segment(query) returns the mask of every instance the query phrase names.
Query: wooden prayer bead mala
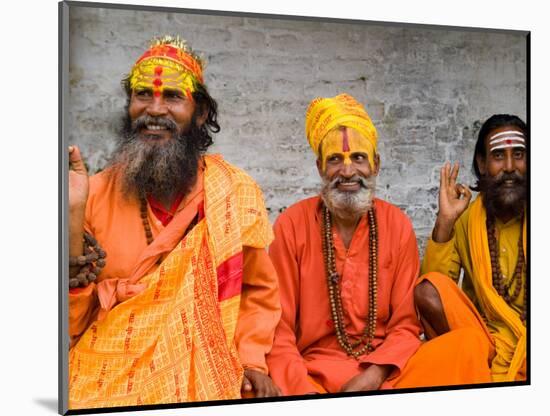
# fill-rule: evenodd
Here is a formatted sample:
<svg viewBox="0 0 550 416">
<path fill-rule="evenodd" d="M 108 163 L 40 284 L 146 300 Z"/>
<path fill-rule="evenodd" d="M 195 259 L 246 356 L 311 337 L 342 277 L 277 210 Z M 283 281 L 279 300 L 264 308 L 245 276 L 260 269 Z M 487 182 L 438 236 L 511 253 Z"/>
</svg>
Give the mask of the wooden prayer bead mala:
<svg viewBox="0 0 550 416">
<path fill-rule="evenodd" d="M 340 278 L 336 270 L 336 263 L 332 230 L 332 222 L 331 215 L 327 207 L 323 205 L 322 247 L 329 297 L 331 315 L 335 328 L 337 341 L 347 354 L 357 359 L 362 355 L 370 353 L 373 349 L 372 343 L 374 339 L 377 320 L 377 281 L 378 259 L 378 239 L 377 226 L 374 207 L 367 212 L 369 228 L 369 310 L 363 333 L 359 340 L 354 342 L 350 342 L 350 335 L 345 331 L 344 313 L 340 291 Z"/>
<path fill-rule="evenodd" d="M 523 232 L 520 231 L 520 237 L 518 241 L 518 256 L 514 273 L 507 284 L 501 271 L 498 256 L 498 248 L 495 223 L 495 219 L 487 215 L 486 224 L 489 250 L 491 262 L 492 278 L 493 286 L 497 292 L 505 301 L 508 305 L 512 307 L 514 301 L 519 297 L 523 284 L 523 271 L 525 264 L 525 257 L 523 249 Z M 523 306 L 519 316 L 524 323 L 526 319 L 527 301 L 527 286 L 525 283 Z M 524 217 L 522 215 L 521 222 L 523 227 Z M 515 289 L 511 292 L 513 285 Z"/>
<path fill-rule="evenodd" d="M 144 229 L 147 242 L 147 245 L 150 245 L 153 241 L 153 237 L 151 228 L 150 224 L 148 220 L 147 211 L 147 202 L 145 198 L 140 198 L 140 213 Z"/>
<path fill-rule="evenodd" d="M 69 279 L 69 288 L 85 287 L 95 280 L 106 263 L 105 261 L 106 253 L 99 245 L 94 237 L 87 233 L 84 233 L 84 255 L 72 257 L 69 258 L 69 266 L 81 266 L 78 274 L 74 277 Z M 140 198 L 140 213 L 147 242 L 149 246 L 153 241 L 151 226 L 148 220 L 147 211 L 147 202 L 145 198 Z M 161 258 L 159 258 L 157 264 L 161 264 Z"/>
<path fill-rule="evenodd" d="M 74 277 L 69 279 L 69 288 L 84 287 L 95 281 L 100 272 L 105 265 L 106 252 L 102 249 L 95 238 L 88 233 L 84 233 L 83 238 L 84 249 L 83 250 L 84 254 L 80 256 L 69 257 L 69 267 L 81 266 L 78 274 Z"/>
</svg>

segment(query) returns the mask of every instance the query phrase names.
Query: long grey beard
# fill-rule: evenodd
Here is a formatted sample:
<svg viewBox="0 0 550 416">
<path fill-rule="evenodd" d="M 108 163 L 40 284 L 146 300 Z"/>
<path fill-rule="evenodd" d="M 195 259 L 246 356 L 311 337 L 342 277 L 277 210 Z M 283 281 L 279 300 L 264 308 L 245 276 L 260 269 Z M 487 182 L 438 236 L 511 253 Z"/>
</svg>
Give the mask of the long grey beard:
<svg viewBox="0 0 550 416">
<path fill-rule="evenodd" d="M 190 191 L 196 180 L 200 152 L 193 144 L 192 138 L 187 135 L 178 135 L 174 130 L 173 137 L 166 141 L 158 142 L 153 138 L 141 137 L 133 131 L 129 136 L 123 137 L 111 161 L 111 165 L 115 166 L 122 174 L 123 192 L 127 195 L 133 195 L 139 197 L 149 195 L 158 200 L 170 199 L 182 192 L 186 194 Z"/>
<path fill-rule="evenodd" d="M 321 191 L 321 196 L 326 206 L 333 215 L 344 220 L 355 220 L 365 215 L 372 206 L 376 187 L 376 176 L 373 175 L 367 178 L 356 175 L 350 180 L 359 180 L 361 186 L 359 190 L 355 192 L 343 191 L 338 190 L 337 185 L 343 179 L 339 177 L 329 180 L 323 177 L 323 185 Z"/>
</svg>

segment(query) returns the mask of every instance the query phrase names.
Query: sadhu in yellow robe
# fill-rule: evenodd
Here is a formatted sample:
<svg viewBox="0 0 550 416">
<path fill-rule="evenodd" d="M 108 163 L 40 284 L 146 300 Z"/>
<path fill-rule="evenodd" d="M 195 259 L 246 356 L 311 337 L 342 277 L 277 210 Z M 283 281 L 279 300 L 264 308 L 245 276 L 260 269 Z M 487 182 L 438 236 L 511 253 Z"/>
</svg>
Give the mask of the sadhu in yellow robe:
<svg viewBox="0 0 550 416">
<path fill-rule="evenodd" d="M 476 327 L 485 333 L 485 342 L 491 345 L 491 353 L 487 358 L 493 382 L 526 380 L 526 328 L 520 317 L 524 302 L 525 284 L 523 284 L 519 295 L 512 305 L 508 305 L 492 285 L 492 273 L 486 226 L 486 212 L 480 195 L 470 206 L 459 219 L 455 225 L 453 238 L 447 243 L 437 243 L 429 239 L 421 270 L 424 275 L 420 280 L 429 280 L 438 290 L 451 332 L 457 329 L 467 327 Z M 497 219 L 496 226 L 499 248 L 499 264 L 506 281 L 512 278 L 518 256 L 518 239 L 523 232 L 523 250 L 526 254 L 526 219 L 522 225 L 517 217 L 504 224 Z M 464 269 L 463 291 L 454 283 L 458 280 L 460 268 Z M 525 270 L 522 277 L 525 281 Z"/>
</svg>

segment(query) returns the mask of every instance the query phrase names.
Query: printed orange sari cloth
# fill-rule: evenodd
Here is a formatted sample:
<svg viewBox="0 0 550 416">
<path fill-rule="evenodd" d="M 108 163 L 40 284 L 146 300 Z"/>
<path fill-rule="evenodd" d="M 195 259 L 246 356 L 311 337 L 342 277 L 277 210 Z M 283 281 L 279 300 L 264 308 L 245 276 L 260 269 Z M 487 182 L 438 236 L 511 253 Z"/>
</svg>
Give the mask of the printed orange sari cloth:
<svg viewBox="0 0 550 416">
<path fill-rule="evenodd" d="M 98 296 L 98 286 L 102 287 L 99 295 L 103 300 L 105 311 L 117 302 L 117 289 L 124 290 L 129 280 L 133 281 L 135 289 L 142 290 L 144 286 L 134 281 L 155 270 L 157 260 L 165 258 L 174 248 L 183 237 L 189 225 L 200 210 L 204 203 L 203 178 L 204 164 L 201 164 L 195 185 L 176 210 L 176 218 L 166 228 L 155 215 L 151 206 L 147 204 L 147 216 L 154 239 L 152 244 L 148 245 L 141 218 L 139 202 L 133 198 L 124 196 L 121 189 L 121 174 L 115 168 L 110 168 L 90 178 L 90 189 L 85 218 L 85 230 L 96 238 L 108 255 L 106 264 L 95 282 L 84 288 L 69 289 L 69 334 L 73 345 L 78 338 L 97 317 L 101 309 Z"/>
<path fill-rule="evenodd" d="M 235 335 L 239 313 L 243 261 L 242 246 L 261 248 L 269 244 L 272 234 L 259 188 L 247 175 L 214 156 L 206 156 L 204 176 L 204 196 L 205 218 L 192 229 L 163 260 L 160 266 L 137 282 L 145 288 L 117 305 L 86 330 L 69 354 L 69 405 L 71 409 L 212 400 L 239 398 L 243 372 L 235 342 Z"/>
</svg>

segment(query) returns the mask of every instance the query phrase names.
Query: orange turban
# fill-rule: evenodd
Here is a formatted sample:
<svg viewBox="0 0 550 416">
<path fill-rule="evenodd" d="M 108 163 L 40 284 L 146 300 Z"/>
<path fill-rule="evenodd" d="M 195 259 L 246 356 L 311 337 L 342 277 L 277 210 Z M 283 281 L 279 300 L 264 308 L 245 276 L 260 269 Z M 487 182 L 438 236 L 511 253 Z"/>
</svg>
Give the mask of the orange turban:
<svg viewBox="0 0 550 416">
<path fill-rule="evenodd" d="M 370 165 L 374 167 L 374 155 L 376 154 L 377 132 L 369 116 L 362 105 L 350 95 L 346 94 L 341 94 L 331 98 L 316 98 L 310 104 L 306 113 L 306 119 L 305 128 L 308 141 L 316 156 L 319 157 L 320 145 L 327 134 L 332 130 L 338 127 L 348 127 L 353 129 L 360 133 L 366 140 Z"/>
</svg>

